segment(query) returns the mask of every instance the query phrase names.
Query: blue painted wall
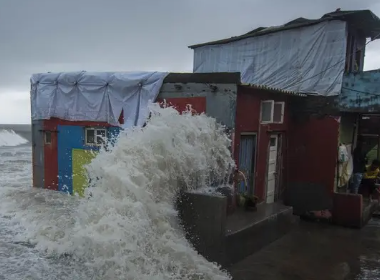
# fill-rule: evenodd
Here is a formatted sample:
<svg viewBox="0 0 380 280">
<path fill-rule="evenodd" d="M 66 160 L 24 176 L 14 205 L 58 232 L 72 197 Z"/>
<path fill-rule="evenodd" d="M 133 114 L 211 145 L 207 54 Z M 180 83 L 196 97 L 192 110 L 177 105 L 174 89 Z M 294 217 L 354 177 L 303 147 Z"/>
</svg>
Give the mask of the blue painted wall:
<svg viewBox="0 0 380 280">
<path fill-rule="evenodd" d="M 380 70 L 374 70 L 372 71 L 368 71 L 356 73 L 346 74 L 344 75 L 341 93 L 339 97 L 339 104 L 341 111 L 352 112 L 363 112 L 361 113 L 370 112 L 380 112 Z"/>
<path fill-rule="evenodd" d="M 85 134 L 85 127 L 79 126 L 58 125 L 58 190 L 64 192 L 72 194 L 73 193 L 72 172 L 72 149 L 98 150 L 100 149 L 96 147 L 92 147 L 84 145 Z M 108 138 L 111 144 L 115 143 L 115 140 L 119 133 L 119 127 L 109 127 L 108 130 Z"/>
</svg>

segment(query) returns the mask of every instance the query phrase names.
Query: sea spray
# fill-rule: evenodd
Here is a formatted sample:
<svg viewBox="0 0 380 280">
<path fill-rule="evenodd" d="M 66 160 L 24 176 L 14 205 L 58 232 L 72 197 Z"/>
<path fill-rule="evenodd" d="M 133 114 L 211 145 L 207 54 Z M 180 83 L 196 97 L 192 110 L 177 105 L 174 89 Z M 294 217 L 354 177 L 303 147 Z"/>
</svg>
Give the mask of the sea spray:
<svg viewBox="0 0 380 280">
<path fill-rule="evenodd" d="M 46 200 L 46 209 L 52 208 L 55 201 L 45 193 L 18 200 L 23 209 L 16 214 L 28 230 L 24 233 L 30 242 L 53 257 L 70 256 L 70 263 L 68 269 L 72 271 L 84 269 L 89 279 L 231 279 L 217 265 L 209 262 L 195 251 L 186 239 L 180 227 L 174 205 L 174 201 L 180 188 L 191 190 L 206 188 L 217 178 L 228 178 L 234 165 L 228 148 L 230 141 L 223 128 L 214 119 L 202 114 L 193 116 L 188 112 L 181 115 L 172 107 L 161 108 L 153 104 L 151 117 L 145 128 L 135 128 L 121 133 L 114 147 L 101 151 L 95 159 L 87 167 L 91 181 L 96 183 L 85 191 L 88 198 L 82 199 L 66 196 L 65 202 L 56 209 L 47 211 L 33 208 L 34 202 L 29 200 Z"/>
<path fill-rule="evenodd" d="M 174 201 L 180 186 L 191 190 L 209 185 L 212 172 L 222 178 L 227 178 L 231 171 L 233 164 L 228 146 L 230 141 L 223 129 L 215 120 L 204 115 L 193 116 L 189 113 L 180 114 L 173 108 L 161 108 L 153 105 L 151 117 L 146 127 L 142 129 L 136 128 L 121 134 L 115 146 L 109 152 L 101 152 L 88 167 L 90 178 L 97 181 L 96 186 L 87 190 L 91 195 L 90 199 L 81 202 L 78 209 L 78 219 L 70 240 L 72 252 L 98 269 L 103 276 L 120 278 L 124 275 L 127 279 L 228 279 L 227 275 L 214 264 L 208 262 L 193 249 L 178 226 L 177 213 L 174 208 Z"/>
</svg>

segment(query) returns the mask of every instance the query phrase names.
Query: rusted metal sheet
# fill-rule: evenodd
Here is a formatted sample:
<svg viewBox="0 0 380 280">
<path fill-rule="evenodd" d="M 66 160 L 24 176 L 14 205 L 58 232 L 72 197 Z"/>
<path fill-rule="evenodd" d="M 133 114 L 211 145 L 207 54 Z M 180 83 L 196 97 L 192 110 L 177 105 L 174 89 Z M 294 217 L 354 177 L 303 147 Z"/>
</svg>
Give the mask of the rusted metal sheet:
<svg viewBox="0 0 380 280">
<path fill-rule="evenodd" d="M 342 91 L 339 97 L 339 106 L 341 111 L 346 112 L 371 113 L 380 113 L 380 70 L 373 70 L 375 71 L 370 71 L 355 73 L 348 74 L 344 75 L 343 82 Z"/>
<path fill-rule="evenodd" d="M 44 148 L 43 125 L 43 121 L 32 121 L 32 147 L 33 181 L 33 187 L 42 188 L 44 187 Z"/>
<path fill-rule="evenodd" d="M 330 192 L 334 192 L 335 181 L 335 177 L 337 158 L 339 131 L 340 124 L 336 116 L 326 116 L 324 117 L 311 117 L 303 122 L 292 122 L 290 126 L 290 130 L 288 134 L 289 140 L 289 144 L 287 149 L 288 155 L 288 182 L 287 187 L 290 188 L 295 184 L 315 184 L 319 185 Z"/>
<path fill-rule="evenodd" d="M 336 115 L 340 113 L 339 106 L 339 101 L 338 97 L 334 96 L 329 97 L 319 96 L 309 96 L 306 98 L 293 98 L 289 100 L 289 111 L 291 112 L 292 116 L 304 120 L 312 116 L 317 116 Z"/>
<path fill-rule="evenodd" d="M 57 119 L 53 119 L 49 120 L 44 120 L 44 133 L 51 133 L 51 139 L 50 143 L 44 143 L 44 162 L 45 166 L 44 183 L 44 188 L 54 190 L 58 190 L 58 175 L 57 146 L 57 134 L 58 134 L 56 122 L 57 122 Z"/>
<path fill-rule="evenodd" d="M 189 98 L 166 98 L 165 101 L 167 105 L 172 106 L 178 111 L 181 113 L 185 111 L 190 109 L 189 106 L 191 106 L 191 109 L 193 113 L 199 113 L 197 114 L 206 113 L 206 97 L 191 97 Z M 160 103 L 164 101 L 161 99 L 158 99 L 155 101 Z"/>
</svg>

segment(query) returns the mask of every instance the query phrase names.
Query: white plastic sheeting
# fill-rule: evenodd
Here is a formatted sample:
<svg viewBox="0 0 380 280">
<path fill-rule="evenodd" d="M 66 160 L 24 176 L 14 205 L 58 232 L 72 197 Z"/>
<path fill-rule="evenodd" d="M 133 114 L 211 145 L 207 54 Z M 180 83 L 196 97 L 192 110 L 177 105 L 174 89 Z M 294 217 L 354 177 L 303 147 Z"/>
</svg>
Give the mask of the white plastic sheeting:
<svg viewBox="0 0 380 280">
<path fill-rule="evenodd" d="M 339 94 L 341 89 L 345 62 L 346 46 L 346 23 L 342 21 L 327 21 L 318 24 L 296 29 L 287 30 L 261 36 L 244 39 L 224 44 L 202 46 L 194 50 L 194 72 L 198 73 L 207 72 L 241 72 L 242 82 L 252 84 L 263 85 L 295 92 L 317 94 L 326 96 Z"/>
<path fill-rule="evenodd" d="M 54 73 L 34 74 L 31 79 L 31 108 L 33 120 L 49 119 L 53 117 L 71 121 L 90 121 L 107 122 L 114 125 L 119 125 L 118 121 L 122 111 L 124 115 L 124 128 L 135 126 L 142 126 L 149 114 L 148 107 L 149 102 L 154 102 L 160 90 L 164 79 L 168 73 L 156 72 L 69 72 L 67 73 Z"/>
<path fill-rule="evenodd" d="M 352 175 L 353 171 L 353 155 L 351 154 L 351 150 L 352 144 L 346 145 L 341 144 L 339 148 L 339 173 L 338 188 L 340 188 L 346 186 L 350 179 Z"/>
</svg>

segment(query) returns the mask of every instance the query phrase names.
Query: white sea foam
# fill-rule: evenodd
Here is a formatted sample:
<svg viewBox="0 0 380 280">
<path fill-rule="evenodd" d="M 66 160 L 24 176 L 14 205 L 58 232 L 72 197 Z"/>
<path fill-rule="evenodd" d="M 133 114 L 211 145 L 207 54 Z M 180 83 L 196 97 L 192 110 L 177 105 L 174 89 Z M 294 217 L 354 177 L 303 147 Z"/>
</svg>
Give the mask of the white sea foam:
<svg viewBox="0 0 380 280">
<path fill-rule="evenodd" d="M 10 147 L 17 146 L 24 144 L 25 144 L 29 141 L 22 137 L 12 130 L 4 129 L 0 129 L 0 147 L 6 146 Z"/>
<path fill-rule="evenodd" d="M 87 168 L 95 187 L 87 189 L 88 198 L 80 199 L 57 193 L 51 196 L 49 191 L 14 191 L 3 195 L 2 209 L 13 209 L 14 221 L 18 221 L 26 229 L 19 238 L 35 244 L 37 249 L 46 252 L 51 256 L 70 255 L 72 270 L 80 266 L 90 272 L 92 279 L 230 279 L 229 275 L 214 264 L 207 261 L 192 248 L 178 225 L 177 214 L 173 206 L 176 195 L 180 188 L 194 189 L 207 187 L 214 178 L 227 178 L 234 164 L 228 149 L 229 140 L 215 120 L 204 115 L 192 116 L 188 113 L 180 115 L 172 108 L 160 108 L 153 105 L 151 118 L 145 129 L 134 129 L 121 134 L 115 146 L 108 152 L 102 151 Z"/>
</svg>

